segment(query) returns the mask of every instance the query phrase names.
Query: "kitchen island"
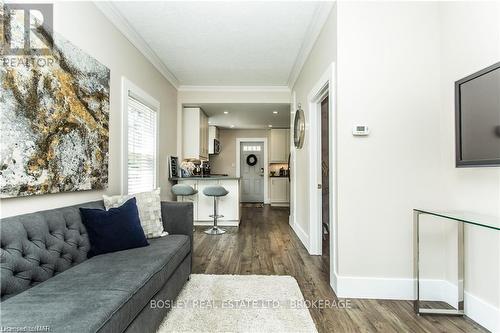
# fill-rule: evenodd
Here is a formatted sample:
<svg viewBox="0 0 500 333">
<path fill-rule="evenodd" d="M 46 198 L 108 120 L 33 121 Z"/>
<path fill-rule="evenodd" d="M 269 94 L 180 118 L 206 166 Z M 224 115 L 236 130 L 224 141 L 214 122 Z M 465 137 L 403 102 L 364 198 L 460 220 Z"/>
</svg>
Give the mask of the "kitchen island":
<svg viewBox="0 0 500 333">
<path fill-rule="evenodd" d="M 191 186 L 199 192 L 192 196 L 178 197 L 177 201 L 186 201 L 193 202 L 194 208 L 194 225 L 204 225 L 209 226 L 213 224 L 213 219 L 209 215 L 213 215 L 214 206 L 213 197 L 208 197 L 203 194 L 203 189 L 208 186 L 221 185 L 229 192 L 226 196 L 218 198 L 218 213 L 225 216 L 217 221 L 219 226 L 238 226 L 241 218 L 240 201 L 240 177 L 236 177 L 216 175 L 208 176 L 196 176 L 179 178 L 175 177 L 171 178 L 171 181 Z"/>
</svg>

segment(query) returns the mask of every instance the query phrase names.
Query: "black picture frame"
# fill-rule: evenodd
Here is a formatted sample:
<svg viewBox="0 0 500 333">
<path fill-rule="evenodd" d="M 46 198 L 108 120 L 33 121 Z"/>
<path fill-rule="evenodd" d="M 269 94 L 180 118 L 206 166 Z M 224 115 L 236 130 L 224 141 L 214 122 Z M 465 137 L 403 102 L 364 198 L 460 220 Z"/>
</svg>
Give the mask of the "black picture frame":
<svg viewBox="0 0 500 333">
<path fill-rule="evenodd" d="M 461 85 L 493 71 L 500 69 L 500 61 L 492 65 L 455 82 L 455 146 L 456 166 L 457 168 L 472 167 L 496 167 L 500 166 L 500 159 L 476 160 L 464 160 L 462 157 L 462 138 L 461 125 L 462 121 L 461 106 L 461 94 L 460 89 Z"/>
</svg>

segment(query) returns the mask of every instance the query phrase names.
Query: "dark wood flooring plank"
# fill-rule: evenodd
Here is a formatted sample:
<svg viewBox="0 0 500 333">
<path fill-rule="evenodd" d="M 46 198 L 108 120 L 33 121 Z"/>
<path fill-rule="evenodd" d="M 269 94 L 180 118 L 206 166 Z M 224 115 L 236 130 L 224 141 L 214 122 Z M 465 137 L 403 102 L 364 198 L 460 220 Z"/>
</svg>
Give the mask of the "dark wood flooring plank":
<svg viewBox="0 0 500 333">
<path fill-rule="evenodd" d="M 338 300 L 329 285 L 328 256 L 310 256 L 307 251 L 288 224 L 288 210 L 283 208 L 272 208 L 266 205 L 262 208 L 249 206 L 242 208 L 242 221 L 239 228 L 225 228 L 228 233 L 218 236 L 207 235 L 202 232 L 207 227 L 196 227 L 194 238 L 193 272 L 207 274 L 236 274 L 291 275 L 296 279 L 306 300 Z M 405 332 L 422 333 L 462 332 L 467 333 L 481 333 L 489 332 L 468 318 L 439 316 L 418 316 L 414 314 L 412 302 L 406 301 L 372 300 L 351 299 L 351 309 L 333 308 L 310 308 L 309 310 L 319 332 L 341 332 L 354 333 L 365 332 L 400 333 Z"/>
</svg>

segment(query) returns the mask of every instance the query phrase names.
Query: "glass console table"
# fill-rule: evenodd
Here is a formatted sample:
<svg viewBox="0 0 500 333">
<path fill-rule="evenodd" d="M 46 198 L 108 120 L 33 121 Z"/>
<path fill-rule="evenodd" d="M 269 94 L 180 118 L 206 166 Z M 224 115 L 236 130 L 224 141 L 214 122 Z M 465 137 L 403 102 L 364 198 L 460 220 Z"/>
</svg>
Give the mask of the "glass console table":
<svg viewBox="0 0 500 333">
<path fill-rule="evenodd" d="M 425 308 L 421 308 L 420 291 L 419 260 L 419 217 L 422 215 L 429 215 L 454 221 L 459 224 L 457 225 L 458 255 L 457 261 L 458 271 L 458 282 L 463 281 L 464 277 L 464 224 L 472 225 L 478 227 L 490 229 L 494 232 L 500 230 L 500 218 L 458 211 L 442 212 L 430 210 L 413 209 L 414 235 L 414 277 L 416 296 L 414 303 L 414 309 L 417 314 L 431 314 L 452 315 L 459 316 L 464 315 L 464 283 L 458 283 L 458 305 L 456 309 L 447 309 Z"/>
</svg>

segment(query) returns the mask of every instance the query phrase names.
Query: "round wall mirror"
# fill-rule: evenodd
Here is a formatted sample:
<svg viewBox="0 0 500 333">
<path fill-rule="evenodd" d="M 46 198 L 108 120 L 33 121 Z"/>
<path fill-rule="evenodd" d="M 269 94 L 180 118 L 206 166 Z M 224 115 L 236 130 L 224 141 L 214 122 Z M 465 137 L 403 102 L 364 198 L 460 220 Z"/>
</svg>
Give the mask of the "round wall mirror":
<svg viewBox="0 0 500 333">
<path fill-rule="evenodd" d="M 301 108 L 300 103 L 298 109 L 295 114 L 294 125 L 294 144 L 297 149 L 301 149 L 303 147 L 305 132 L 305 118 L 303 110 Z"/>
</svg>

